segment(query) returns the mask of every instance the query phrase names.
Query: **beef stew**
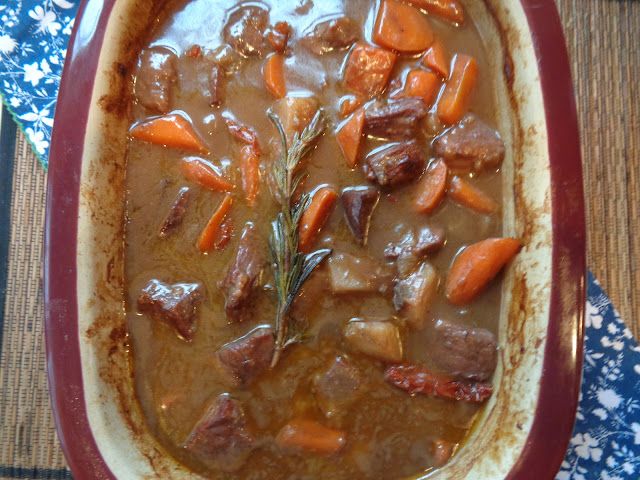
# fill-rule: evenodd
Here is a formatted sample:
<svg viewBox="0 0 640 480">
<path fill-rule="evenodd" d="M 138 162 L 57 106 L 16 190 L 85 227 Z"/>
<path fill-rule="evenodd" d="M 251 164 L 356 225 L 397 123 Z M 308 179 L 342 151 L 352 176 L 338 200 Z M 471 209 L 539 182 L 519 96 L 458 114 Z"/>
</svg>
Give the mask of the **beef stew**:
<svg viewBox="0 0 640 480">
<path fill-rule="evenodd" d="M 506 148 L 492 125 L 496 114 L 480 35 L 458 1 L 347 0 L 330 4 L 310 1 L 257 2 L 168 1 L 141 53 L 133 78 L 127 174 L 128 195 L 126 244 L 127 310 L 136 392 L 150 429 L 173 456 L 194 471 L 211 478 L 402 478 L 444 466 L 472 427 L 478 411 L 492 394 L 491 378 L 498 359 L 497 322 L 501 298 L 498 274 L 522 246 L 517 239 L 502 238 L 500 170 Z"/>
</svg>

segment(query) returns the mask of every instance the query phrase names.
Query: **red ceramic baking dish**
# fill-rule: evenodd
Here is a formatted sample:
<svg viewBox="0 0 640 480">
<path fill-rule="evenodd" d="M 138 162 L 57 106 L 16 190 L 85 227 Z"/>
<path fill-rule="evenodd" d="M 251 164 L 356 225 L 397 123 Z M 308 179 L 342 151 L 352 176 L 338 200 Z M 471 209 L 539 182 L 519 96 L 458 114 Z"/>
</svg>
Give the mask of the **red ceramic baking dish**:
<svg viewBox="0 0 640 480">
<path fill-rule="evenodd" d="M 481 32 L 494 74 L 498 122 L 508 150 L 503 169 L 504 206 L 502 215 L 505 232 L 522 238 L 526 246 L 505 275 L 499 334 L 500 360 L 494 381 L 496 391 L 453 460 L 429 478 L 484 479 L 553 479 L 563 458 L 573 426 L 581 379 L 585 274 L 585 229 L 579 139 L 570 71 L 561 26 L 553 0 L 465 0 L 464 4 Z M 51 400 L 61 444 L 75 479 L 193 478 L 193 474 L 165 453 L 147 430 L 135 397 L 128 359 L 124 307 L 124 168 L 128 121 L 121 99 L 126 80 L 126 60 L 138 46 L 154 3 L 150 0 L 88 0 L 80 8 L 67 58 L 58 101 L 50 157 L 45 248 L 46 346 Z"/>
</svg>

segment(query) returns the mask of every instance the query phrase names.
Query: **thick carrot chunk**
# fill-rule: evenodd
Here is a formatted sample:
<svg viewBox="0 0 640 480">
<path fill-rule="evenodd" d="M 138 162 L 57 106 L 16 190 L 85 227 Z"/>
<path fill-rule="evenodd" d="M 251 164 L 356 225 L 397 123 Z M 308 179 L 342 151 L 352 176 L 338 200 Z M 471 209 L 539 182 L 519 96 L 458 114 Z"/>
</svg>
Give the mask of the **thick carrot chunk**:
<svg viewBox="0 0 640 480">
<path fill-rule="evenodd" d="M 442 42 L 438 40 L 435 40 L 422 59 L 422 63 L 436 73 L 446 80 L 449 76 L 449 61 L 448 54 Z"/>
<path fill-rule="evenodd" d="M 384 91 L 397 58 L 396 54 L 387 50 L 371 45 L 359 41 L 354 47 L 349 55 L 346 65 L 344 75 L 344 82 L 347 88 L 354 92 L 362 95 L 367 98 L 380 94 Z"/>
<path fill-rule="evenodd" d="M 284 72 L 284 56 L 280 53 L 274 53 L 267 58 L 263 69 L 264 80 L 268 91 L 276 98 L 282 98 L 287 94 Z"/>
<path fill-rule="evenodd" d="M 300 221 L 299 234 L 299 250 L 306 253 L 311 247 L 319 232 L 323 227 L 332 211 L 333 207 L 338 196 L 337 192 L 333 189 L 329 187 L 324 187 L 315 192 L 310 204 L 303 214 Z"/>
<path fill-rule="evenodd" d="M 430 165 L 420 182 L 418 189 L 418 196 L 415 203 L 417 211 L 422 213 L 429 214 L 433 212 L 441 202 L 444 197 L 446 191 L 446 187 L 448 170 L 445 163 L 442 159 L 438 159 Z"/>
<path fill-rule="evenodd" d="M 312 420 L 302 419 L 294 419 L 280 429 L 276 437 L 276 443 L 280 448 L 301 452 L 309 452 L 324 455 L 331 455 L 336 453 L 342 449 L 346 442 L 346 436 L 344 432 L 328 428 L 317 422 Z"/>
<path fill-rule="evenodd" d="M 191 123 L 183 116 L 179 114 L 169 114 L 164 116 L 150 119 L 137 124 L 130 129 L 130 133 L 131 137 L 139 140 L 172 148 L 195 152 L 198 153 L 207 154 L 208 150 L 203 141 L 197 133 Z"/>
<path fill-rule="evenodd" d="M 423 9 L 432 14 L 458 24 L 464 24 L 464 10 L 459 0 L 412 0 L 412 3 L 416 6 Z"/>
<path fill-rule="evenodd" d="M 491 197 L 460 177 L 454 176 L 451 180 L 447 191 L 450 197 L 455 201 L 460 204 L 478 212 L 488 214 L 494 213 L 498 209 L 498 205 Z"/>
<path fill-rule="evenodd" d="M 339 113 L 342 118 L 346 117 L 363 105 L 364 101 L 361 97 L 352 95 L 348 95 L 340 99 L 339 104 Z"/>
<path fill-rule="evenodd" d="M 421 98 L 424 102 L 426 106 L 431 106 L 435 99 L 441 85 L 440 80 L 436 74 L 419 69 L 413 69 L 408 73 L 403 90 L 400 96 Z"/>
<path fill-rule="evenodd" d="M 429 47 L 433 41 L 434 36 L 428 19 L 418 9 L 397 0 L 383 0 L 379 8 L 373 31 L 372 38 L 375 43 L 384 47 L 402 52 L 418 52 L 423 51 Z"/>
<path fill-rule="evenodd" d="M 354 113 L 337 128 L 336 135 L 336 139 L 347 163 L 350 168 L 354 168 L 357 164 L 359 147 L 361 142 L 364 123 L 364 110 L 360 109 Z"/>
<path fill-rule="evenodd" d="M 468 246 L 456 256 L 451 267 L 446 281 L 445 292 L 447 298 L 453 305 L 461 305 L 468 304 L 478 296 L 498 273 L 518 252 L 522 245 L 520 240 L 513 238 L 490 238 Z"/>
<path fill-rule="evenodd" d="M 459 54 L 454 58 L 452 73 L 438 104 L 438 115 L 441 121 L 449 125 L 457 123 L 463 116 L 467 110 L 471 95 L 476 84 L 478 71 L 477 63 L 474 58 L 463 54 Z"/>
<path fill-rule="evenodd" d="M 255 201 L 259 191 L 260 175 L 259 164 L 260 166 L 260 155 L 254 145 L 244 145 L 240 150 L 240 166 L 242 177 L 242 185 L 247 203 L 251 206 L 255 206 Z"/>
<path fill-rule="evenodd" d="M 232 204 L 232 199 L 230 194 L 226 194 L 221 203 L 215 211 L 200 235 L 197 244 L 199 250 L 204 253 L 209 251 L 217 241 L 222 233 L 224 233 L 221 228 L 224 220 Z"/>
<path fill-rule="evenodd" d="M 227 180 L 216 171 L 215 167 L 205 160 L 197 157 L 186 157 L 181 162 L 181 171 L 184 177 L 188 180 L 210 190 L 227 192 L 233 190 L 234 185 Z"/>
</svg>

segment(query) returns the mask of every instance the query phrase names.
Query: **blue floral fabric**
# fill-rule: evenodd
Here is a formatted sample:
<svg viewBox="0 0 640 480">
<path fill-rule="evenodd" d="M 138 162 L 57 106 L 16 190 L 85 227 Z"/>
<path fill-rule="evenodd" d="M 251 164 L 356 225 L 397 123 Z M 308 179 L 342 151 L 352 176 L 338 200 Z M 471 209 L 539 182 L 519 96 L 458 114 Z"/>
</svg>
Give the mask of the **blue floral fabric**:
<svg viewBox="0 0 640 480">
<path fill-rule="evenodd" d="M 55 107 L 65 55 L 79 0 L 0 0 L 0 93 L 6 106 L 23 129 L 37 156 L 46 169 Z"/>
<path fill-rule="evenodd" d="M 576 419 L 576 423 L 567 454 L 556 480 L 636 480 L 640 478 L 640 348 L 631 333 L 594 277 L 590 273 L 587 294 L 584 369 L 580 401 Z"/>
<path fill-rule="evenodd" d="M 636 480 L 640 478 L 640 348 L 596 280 L 590 274 L 588 286 L 584 372 L 581 396 L 575 427 L 566 457 L 555 480 Z M 46 168 L 56 99 L 67 46 L 79 0 L 5 0 L 0 6 L 0 92 L 6 105 L 22 128 L 42 163 Z"/>
</svg>

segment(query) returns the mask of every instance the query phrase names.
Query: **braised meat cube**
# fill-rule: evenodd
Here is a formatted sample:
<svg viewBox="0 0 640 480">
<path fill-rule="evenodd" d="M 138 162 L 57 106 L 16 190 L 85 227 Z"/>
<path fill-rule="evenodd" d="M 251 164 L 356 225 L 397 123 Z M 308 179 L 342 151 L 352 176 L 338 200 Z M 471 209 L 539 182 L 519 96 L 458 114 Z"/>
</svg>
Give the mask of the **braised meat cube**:
<svg viewBox="0 0 640 480">
<path fill-rule="evenodd" d="M 215 355 L 219 371 L 224 375 L 233 386 L 243 387 L 249 384 L 269 367 L 274 351 L 274 338 L 271 326 L 259 326 L 245 335 L 222 346 Z"/>
<path fill-rule="evenodd" d="M 434 364 L 443 371 L 455 377 L 469 380 L 486 381 L 493 373 L 497 364 L 497 341 L 495 335 L 486 329 L 460 325 L 446 320 L 437 320 L 433 328 L 433 332 L 429 337 L 429 348 Z"/>
<path fill-rule="evenodd" d="M 333 293 L 338 294 L 367 293 L 386 292 L 389 288 L 391 281 L 391 274 L 383 267 L 370 258 L 366 257 L 358 257 L 344 253 L 339 253 L 331 256 L 328 261 L 330 282 Z"/>
<path fill-rule="evenodd" d="M 414 140 L 402 142 L 387 144 L 373 151 L 366 157 L 364 167 L 364 172 L 368 180 L 378 183 L 381 186 L 394 186 L 409 182 L 419 178 L 425 167 L 426 157 L 419 144 Z"/>
<path fill-rule="evenodd" d="M 305 35 L 303 39 L 303 44 L 312 52 L 318 55 L 322 55 L 328 52 L 349 47 L 359 39 L 361 35 L 361 29 L 357 22 L 346 16 L 341 16 L 317 23 L 310 32 Z"/>
<path fill-rule="evenodd" d="M 351 231 L 359 244 L 366 245 L 371 219 L 374 210 L 378 203 L 380 196 L 380 192 L 375 187 L 360 186 L 356 187 L 350 187 L 343 190 L 340 197 L 347 223 Z"/>
<path fill-rule="evenodd" d="M 189 451 L 205 465 L 211 468 L 218 468 L 224 471 L 231 472 L 241 467 L 254 447 L 255 441 L 249 430 L 243 409 L 240 403 L 226 394 L 221 394 L 213 400 L 203 415 L 197 422 L 184 443 L 184 448 Z"/>
<path fill-rule="evenodd" d="M 418 264 L 425 257 L 435 253 L 441 249 L 445 243 L 445 231 L 440 227 L 425 227 L 419 228 L 417 232 L 410 231 L 402 238 L 400 242 L 388 244 L 384 251 L 385 258 L 391 260 L 395 260 L 398 271 L 402 276 L 408 275 Z"/>
<path fill-rule="evenodd" d="M 219 284 L 225 296 L 225 309 L 228 319 L 235 322 L 242 321 L 249 314 L 252 303 L 252 293 L 259 283 L 266 261 L 265 252 L 255 227 L 252 223 L 247 223 L 242 233 L 235 259 L 229 267 L 225 277 Z"/>
<path fill-rule="evenodd" d="M 223 31 L 224 40 L 230 45 L 239 53 L 245 56 L 259 56 L 263 54 L 267 51 L 268 47 L 266 31 L 269 25 L 269 12 L 266 8 L 253 4 L 248 5 L 241 5 L 232 11 L 228 18 Z"/>
<path fill-rule="evenodd" d="M 182 222 L 185 215 L 190 196 L 190 191 L 188 187 L 182 187 L 179 191 L 168 213 L 163 222 L 159 232 L 159 237 L 165 238 L 171 234 Z"/>
<path fill-rule="evenodd" d="M 386 101 L 379 101 L 372 104 L 365 109 L 365 131 L 371 135 L 388 139 L 409 138 L 415 137 L 421 125 L 421 120 L 428 114 L 428 108 L 420 98 L 414 97 L 404 97 Z"/>
<path fill-rule="evenodd" d="M 328 369 L 314 378 L 315 397 L 320 408 L 328 419 L 340 414 L 344 414 L 348 409 L 357 399 L 361 392 L 362 380 L 360 372 L 345 356 L 338 356 L 331 363 Z"/>
<path fill-rule="evenodd" d="M 406 319 L 413 328 L 420 329 L 424 326 L 431 304 L 436 293 L 439 281 L 437 273 L 431 263 L 424 261 L 416 271 L 397 281 L 394 290 L 394 296 L 393 300 L 395 309 L 402 313 Z"/>
<path fill-rule="evenodd" d="M 185 283 L 167 284 L 153 278 L 142 290 L 137 301 L 139 311 L 148 315 L 155 320 L 163 321 L 173 326 L 181 338 L 187 341 L 191 341 L 195 330 L 195 322 L 198 305 L 202 302 L 203 298 L 200 285 L 196 283 Z"/>
<path fill-rule="evenodd" d="M 164 113 L 168 112 L 171 107 L 171 89 L 177 78 L 176 67 L 176 56 L 173 52 L 166 48 L 158 46 L 145 49 L 141 52 L 137 68 L 135 84 L 135 96 L 138 102 L 146 108 L 155 112 Z"/>
<path fill-rule="evenodd" d="M 445 159 L 448 167 L 458 173 L 475 172 L 499 168 L 505 156 L 505 146 L 498 132 L 493 129 L 473 114 L 467 114 L 459 123 L 448 130 L 434 140 L 433 145 L 435 154 Z"/>
<path fill-rule="evenodd" d="M 385 362 L 394 363 L 402 361 L 403 355 L 403 348 L 399 330 L 397 326 L 388 321 L 353 319 L 347 323 L 344 332 L 344 337 L 348 345 L 355 350 Z"/>
</svg>

